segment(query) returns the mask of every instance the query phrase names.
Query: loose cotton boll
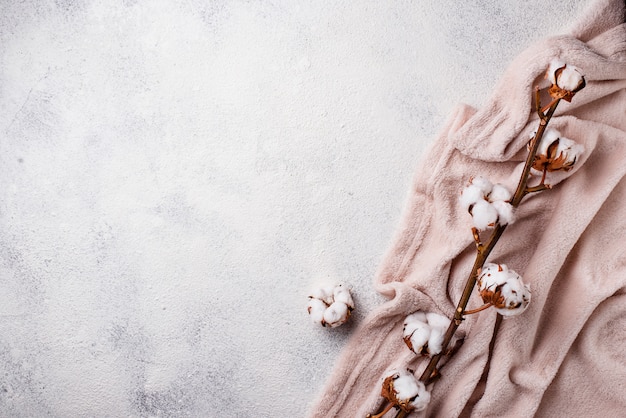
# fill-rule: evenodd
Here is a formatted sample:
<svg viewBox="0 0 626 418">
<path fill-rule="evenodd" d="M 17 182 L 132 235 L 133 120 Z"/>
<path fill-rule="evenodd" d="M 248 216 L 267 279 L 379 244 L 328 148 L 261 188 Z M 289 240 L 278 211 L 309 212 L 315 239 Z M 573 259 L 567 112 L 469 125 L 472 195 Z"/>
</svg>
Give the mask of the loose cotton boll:
<svg viewBox="0 0 626 418">
<path fill-rule="evenodd" d="M 321 324 L 323 323 L 324 313 L 328 307 L 325 302 L 319 299 L 314 298 L 310 298 L 307 309 L 312 321 L 315 323 Z"/>
<path fill-rule="evenodd" d="M 333 293 L 333 297 L 335 302 L 341 302 L 345 304 L 349 307 L 354 307 L 354 303 L 350 292 L 347 288 L 342 285 L 339 285 L 334 288 Z"/>
<path fill-rule="evenodd" d="M 328 305 L 332 304 L 334 301 L 334 290 L 335 286 L 323 286 L 312 290 L 311 297 L 318 299 L 322 301 Z"/>
<path fill-rule="evenodd" d="M 479 201 L 472 207 L 471 212 L 473 219 L 473 223 L 476 229 L 483 231 L 489 228 L 493 228 L 498 220 L 498 213 L 496 209 L 488 202 L 484 200 Z"/>
<path fill-rule="evenodd" d="M 323 323 L 331 327 L 336 327 L 341 325 L 346 322 L 349 316 L 349 311 L 348 307 L 345 303 L 341 302 L 334 302 L 324 311 L 323 318 Z"/>
<path fill-rule="evenodd" d="M 341 285 L 335 286 L 323 286 L 315 289 L 311 294 L 307 307 L 308 312 L 312 321 L 317 324 L 333 328 L 344 324 L 349 318 L 355 306 L 349 290 L 345 287 Z"/>
<path fill-rule="evenodd" d="M 424 384 L 416 378 L 411 370 L 393 371 L 384 379 L 382 387 L 381 395 L 391 403 L 408 413 L 414 411 L 423 411 L 427 406 L 430 401 L 431 397 Z"/>
</svg>

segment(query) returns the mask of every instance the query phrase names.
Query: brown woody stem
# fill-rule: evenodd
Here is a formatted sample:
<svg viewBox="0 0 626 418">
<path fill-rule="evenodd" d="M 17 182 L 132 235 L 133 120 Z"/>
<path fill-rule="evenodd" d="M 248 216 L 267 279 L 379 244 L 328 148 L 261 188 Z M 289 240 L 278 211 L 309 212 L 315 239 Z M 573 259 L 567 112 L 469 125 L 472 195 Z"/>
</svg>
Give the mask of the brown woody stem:
<svg viewBox="0 0 626 418">
<path fill-rule="evenodd" d="M 472 269 L 469 275 L 463 292 L 459 301 L 453 318 L 444 336 L 442 352 L 432 357 L 427 366 L 420 377 L 420 380 L 426 384 L 431 383 L 431 377 L 454 335 L 464 318 L 466 308 L 476 283 L 479 272 L 485 262 L 506 228 L 506 225 L 497 224 L 487 241 L 481 245 L 477 247 L 477 255 Z M 534 137 L 531 141 L 530 149 L 515 192 L 510 202 L 513 207 L 517 207 L 523 198 L 528 192 L 527 185 L 533 163 L 541 140 L 549 122 L 553 115 L 561 99 L 556 99 L 551 102 L 545 115 L 540 103 L 540 95 L 538 89 L 536 92 L 536 107 L 539 118 L 539 127 Z"/>
<path fill-rule="evenodd" d="M 367 414 L 366 418 L 380 418 L 382 417 L 389 411 L 394 407 L 393 403 L 389 402 L 385 408 L 380 412 L 374 415 L 370 414 Z"/>
<path fill-rule="evenodd" d="M 404 410 L 400 410 L 397 414 L 395 418 L 404 418 L 408 415 L 407 414 Z"/>
<path fill-rule="evenodd" d="M 539 185 L 531 187 L 527 187 L 526 192 L 526 194 L 543 191 L 551 188 L 551 186 L 546 184 L 539 184 Z"/>
</svg>

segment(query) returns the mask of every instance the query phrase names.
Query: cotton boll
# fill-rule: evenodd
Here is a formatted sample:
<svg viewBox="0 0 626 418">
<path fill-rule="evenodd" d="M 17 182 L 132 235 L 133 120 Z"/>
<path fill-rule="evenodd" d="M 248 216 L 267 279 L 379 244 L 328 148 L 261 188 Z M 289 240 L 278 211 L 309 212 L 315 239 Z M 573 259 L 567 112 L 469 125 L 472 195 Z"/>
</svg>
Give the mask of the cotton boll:
<svg viewBox="0 0 626 418">
<path fill-rule="evenodd" d="M 428 325 L 432 328 L 440 328 L 447 329 L 450 323 L 450 319 L 438 313 L 431 312 L 425 314 L 427 321 Z"/>
<path fill-rule="evenodd" d="M 562 158 L 563 160 L 562 164 L 565 166 L 569 166 L 573 165 L 578 158 L 584 151 L 584 145 L 579 144 L 572 140 L 564 137 L 560 137 L 557 148 L 555 154 L 557 158 Z"/>
<path fill-rule="evenodd" d="M 497 287 L 505 282 L 508 276 L 509 271 L 507 266 L 503 264 L 487 263 L 481 268 L 481 272 L 478 278 L 477 282 L 478 290 L 481 291 L 488 289 Z"/>
<path fill-rule="evenodd" d="M 476 177 L 471 180 L 471 184 L 478 186 L 482 191 L 484 196 L 486 196 L 491 192 L 493 185 L 489 180 L 482 177 Z"/>
<path fill-rule="evenodd" d="M 334 288 L 333 295 L 335 302 L 342 302 L 346 304 L 349 308 L 354 308 L 354 303 L 350 291 L 342 285 L 339 285 Z"/>
<path fill-rule="evenodd" d="M 407 370 L 395 371 L 390 375 L 384 379 L 383 384 L 382 395 L 390 402 L 406 412 L 417 411 L 421 411 L 425 409 L 430 401 L 431 397 L 424 384 L 415 377 L 411 371 Z"/>
<path fill-rule="evenodd" d="M 434 355 L 438 354 L 442 351 L 443 339 L 445 333 L 449 325 L 450 321 L 447 317 L 436 313 L 425 313 L 420 310 L 406 317 L 404 322 L 403 333 L 403 338 L 406 344 L 411 350 L 417 354 L 426 355 Z"/>
<path fill-rule="evenodd" d="M 504 201 L 498 200 L 491 204 L 495 209 L 498 214 L 498 223 L 501 225 L 507 225 L 511 224 L 515 222 L 516 218 L 513 206 L 509 203 Z"/>
<path fill-rule="evenodd" d="M 477 283 L 478 290 L 484 302 L 492 304 L 500 314 L 506 317 L 518 315 L 525 311 L 529 305 L 531 298 L 530 288 L 524 283 L 521 277 L 514 270 L 509 270 L 507 266 L 503 264 L 488 263 L 484 265 L 478 278 Z"/>
<path fill-rule="evenodd" d="M 317 324 L 323 325 L 324 313 L 327 307 L 327 306 L 322 300 L 314 298 L 310 298 L 308 305 L 308 312 L 312 321 Z"/>
<path fill-rule="evenodd" d="M 462 192 L 459 200 L 462 207 L 467 210 L 477 202 L 480 200 L 484 200 L 484 193 L 481 187 L 475 184 L 471 184 L 464 188 Z"/>
<path fill-rule="evenodd" d="M 426 389 L 423 383 L 417 380 L 414 375 L 408 372 L 404 372 L 406 373 L 400 374 L 398 378 L 394 380 L 394 390 L 395 388 L 398 400 L 410 401 L 413 410 L 418 411 L 424 410 L 430 400 L 430 394 Z"/>
<path fill-rule="evenodd" d="M 546 78 L 553 84 L 557 84 L 556 75 L 556 71 L 566 65 L 563 61 L 557 59 L 553 59 L 550 63 L 549 67 L 547 71 Z"/>
<path fill-rule="evenodd" d="M 557 130 L 552 128 L 547 128 L 543 135 L 537 151 L 536 155 L 548 155 L 548 147 L 556 141 L 558 141 L 562 134 Z"/>
<path fill-rule="evenodd" d="M 509 317 L 518 315 L 525 311 L 529 305 L 531 300 L 531 295 L 529 286 L 523 282 L 520 276 L 516 275 L 516 277 L 510 277 L 501 289 L 501 293 L 504 298 L 503 307 L 496 307 L 496 311 L 505 317 Z"/>
<path fill-rule="evenodd" d="M 312 293 L 311 292 L 311 297 L 324 301 L 328 305 L 332 304 L 334 300 L 334 286 L 326 285 L 328 286 L 317 287 L 319 288 L 314 289 Z"/>
<path fill-rule="evenodd" d="M 404 337 L 404 341 L 411 350 L 417 354 L 429 354 L 428 350 L 426 346 L 429 340 L 431 331 L 430 327 L 426 324 L 422 323 L 417 323 L 411 325 L 412 332 Z"/>
<path fill-rule="evenodd" d="M 419 390 L 418 383 L 413 374 L 406 372 L 400 372 L 402 373 L 397 373 L 398 377 L 394 381 L 394 389 L 396 393 L 398 398 L 403 400 L 407 400 L 411 398 L 417 394 Z"/>
<path fill-rule="evenodd" d="M 583 81 L 583 75 L 581 71 L 577 68 L 571 65 L 566 65 L 561 72 L 557 77 L 557 85 L 561 88 L 565 90 L 572 91 L 576 89 Z"/>
<path fill-rule="evenodd" d="M 444 336 L 448 327 L 451 321 L 446 317 L 437 313 L 427 313 L 428 324 L 431 329 L 430 335 L 428 341 L 428 351 L 430 355 L 434 355 L 438 354 L 442 351 L 443 347 L 443 342 Z"/>
<path fill-rule="evenodd" d="M 508 201 L 512 199 L 512 194 L 507 187 L 500 183 L 496 183 L 493 187 L 490 194 L 488 195 L 488 199 L 490 202 L 501 201 Z"/>
<path fill-rule="evenodd" d="M 418 321 L 423 323 L 427 323 L 428 321 L 426 313 L 421 311 L 417 311 L 407 316 L 405 320 L 405 324 L 408 323 Z"/>
<path fill-rule="evenodd" d="M 349 311 L 348 307 L 345 303 L 341 302 L 334 302 L 324 311 L 323 318 L 323 322 L 333 328 L 341 325 L 345 323 L 349 316 Z"/>
<path fill-rule="evenodd" d="M 325 326 L 336 327 L 345 323 L 349 318 L 354 307 L 354 303 L 348 288 L 341 285 L 335 286 L 323 286 L 315 289 L 309 297 L 309 301 L 307 309 L 313 322 Z"/>
<path fill-rule="evenodd" d="M 570 102 L 576 93 L 586 86 L 585 78 L 580 69 L 572 65 L 569 65 L 555 59 L 551 64 L 546 75 L 552 84 L 548 90 L 548 92 L 554 100 L 563 100 Z"/>
<path fill-rule="evenodd" d="M 532 167 L 535 170 L 541 173 L 545 170 L 551 172 L 560 170 L 567 171 L 571 169 L 584 150 L 583 146 L 568 138 L 562 137 L 559 131 L 552 129 L 547 129 L 538 148 L 536 157 Z"/>
<path fill-rule="evenodd" d="M 440 354 L 443 348 L 443 344 L 445 329 L 439 328 L 431 328 L 430 335 L 428 341 L 428 351 L 430 355 L 435 355 Z"/>
<path fill-rule="evenodd" d="M 561 89 L 571 92 L 579 88 L 584 81 L 584 76 L 579 68 L 556 59 L 551 62 L 548 70 L 546 76 L 552 84 L 557 86 Z"/>
<path fill-rule="evenodd" d="M 486 230 L 486 229 L 494 227 L 498 219 L 498 213 L 494 207 L 488 202 L 484 200 L 480 200 L 472 208 L 471 213 L 472 211 L 473 222 L 474 226 L 480 231 Z"/>
<path fill-rule="evenodd" d="M 410 315 L 405 319 L 403 329 L 403 339 L 405 343 L 411 350 L 417 354 L 427 354 L 427 349 L 425 347 L 429 339 L 431 330 L 427 322 L 426 315 L 422 312 L 419 311 Z"/>
</svg>

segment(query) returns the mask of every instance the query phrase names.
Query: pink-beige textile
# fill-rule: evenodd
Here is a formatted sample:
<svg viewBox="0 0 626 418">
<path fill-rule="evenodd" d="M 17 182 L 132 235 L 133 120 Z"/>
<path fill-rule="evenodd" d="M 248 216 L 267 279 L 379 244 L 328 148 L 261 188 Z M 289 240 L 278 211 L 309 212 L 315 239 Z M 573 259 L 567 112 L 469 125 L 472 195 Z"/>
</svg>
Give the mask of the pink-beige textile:
<svg viewBox="0 0 626 418">
<path fill-rule="evenodd" d="M 532 45 L 511 63 L 486 106 L 478 111 L 468 106 L 458 107 L 419 165 L 399 231 L 375 279 L 376 290 L 389 298 L 359 325 L 342 353 L 331 376 L 309 412 L 310 418 L 361 417 L 380 408 L 381 379 L 389 368 L 410 366 L 419 375 L 427 360 L 416 357 L 402 342 L 402 323 L 407 315 L 417 310 L 436 311 L 451 318 L 476 255 L 469 214 L 458 205 L 459 192 L 472 176 L 483 176 L 514 189 L 521 172 L 529 138 L 539 123 L 533 108 L 533 87 L 546 84 L 544 76 L 551 60 L 556 58 L 582 69 L 588 84 L 570 103 L 561 102 L 549 126 L 558 129 L 562 135 L 585 145 L 585 152 L 572 171 L 547 177 L 554 189 L 528 195 L 517 210 L 517 221 L 508 227 L 488 261 L 503 263 L 521 274 L 532 289 L 532 303 L 522 315 L 502 320 L 491 353 L 490 347 L 497 315 L 492 308 L 467 317 L 460 329 L 466 333 L 465 343 L 442 369 L 442 376 L 431 388 L 432 400 L 426 411 L 410 415 L 417 417 L 531 417 L 624 416 L 626 412 L 626 178 L 626 32 L 624 1 L 602 0 L 594 1 L 567 35 L 550 38 Z M 483 304 L 475 292 L 468 308 L 475 308 Z"/>
</svg>

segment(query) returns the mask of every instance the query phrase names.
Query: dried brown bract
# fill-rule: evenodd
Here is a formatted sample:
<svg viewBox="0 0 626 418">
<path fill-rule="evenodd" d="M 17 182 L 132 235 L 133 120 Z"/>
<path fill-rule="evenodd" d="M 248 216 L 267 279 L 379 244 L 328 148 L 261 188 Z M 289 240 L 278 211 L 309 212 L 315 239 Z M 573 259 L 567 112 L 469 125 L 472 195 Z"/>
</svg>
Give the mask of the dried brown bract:
<svg viewBox="0 0 626 418">
<path fill-rule="evenodd" d="M 395 407 L 406 413 L 424 410 L 430 401 L 430 394 L 426 389 L 424 384 L 415 378 L 411 369 L 391 372 L 383 381 L 381 392 L 381 396 L 388 401 L 388 405 L 380 413 L 373 415 L 369 413 L 368 418 L 379 418 L 386 414 L 391 408 Z"/>
<path fill-rule="evenodd" d="M 559 131 L 552 129 L 547 129 L 538 148 L 532 167 L 535 170 L 541 173 L 557 171 L 568 171 L 572 169 L 578 158 L 584 151 L 584 147 L 572 140 L 562 136 Z"/>
</svg>

